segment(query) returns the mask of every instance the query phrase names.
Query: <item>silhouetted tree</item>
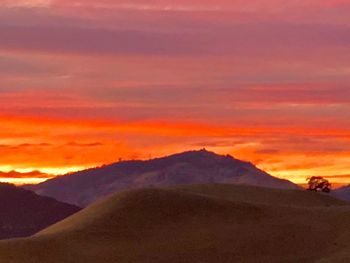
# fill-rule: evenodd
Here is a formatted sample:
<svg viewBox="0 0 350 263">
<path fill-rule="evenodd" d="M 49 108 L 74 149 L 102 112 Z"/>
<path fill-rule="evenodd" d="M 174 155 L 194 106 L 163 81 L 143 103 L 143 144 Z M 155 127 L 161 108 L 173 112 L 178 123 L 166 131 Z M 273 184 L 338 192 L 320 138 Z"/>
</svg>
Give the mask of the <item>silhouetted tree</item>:
<svg viewBox="0 0 350 263">
<path fill-rule="evenodd" d="M 313 191 L 321 191 L 327 193 L 329 193 L 331 188 L 331 186 L 330 182 L 322 177 L 314 176 L 313 177 L 307 178 L 308 182 L 308 190 Z"/>
</svg>

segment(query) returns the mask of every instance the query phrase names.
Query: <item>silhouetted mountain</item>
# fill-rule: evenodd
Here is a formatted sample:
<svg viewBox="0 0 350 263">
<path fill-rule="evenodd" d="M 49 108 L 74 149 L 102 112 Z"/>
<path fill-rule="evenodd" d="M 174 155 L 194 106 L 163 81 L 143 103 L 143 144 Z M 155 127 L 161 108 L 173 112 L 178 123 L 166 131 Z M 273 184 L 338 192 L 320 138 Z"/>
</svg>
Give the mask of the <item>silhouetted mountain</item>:
<svg viewBox="0 0 350 263">
<path fill-rule="evenodd" d="M 40 196 L 31 191 L 15 187 L 14 185 L 6 184 L 0 184 L 0 239 L 29 236 L 67 217 L 80 210 L 78 207 L 68 204 L 62 203 L 51 198 Z"/>
<path fill-rule="evenodd" d="M 347 201 L 350 201 L 350 184 L 349 186 L 345 186 L 334 190 L 331 192 L 332 196 L 333 196 L 339 199 Z"/>
<path fill-rule="evenodd" d="M 53 197 L 59 200 L 81 206 L 85 206 L 106 195 L 128 189 L 152 186 L 160 187 L 177 185 L 216 183 L 223 183 L 244 184 L 275 188 L 290 189 L 296 189 L 299 187 L 287 180 L 283 180 L 273 177 L 265 172 L 260 170 L 250 163 L 241 161 L 229 156 L 223 156 L 204 150 L 199 151 L 191 151 L 146 161 L 124 161 L 59 177 L 31 187 L 29 187 L 39 194 Z"/>
</svg>

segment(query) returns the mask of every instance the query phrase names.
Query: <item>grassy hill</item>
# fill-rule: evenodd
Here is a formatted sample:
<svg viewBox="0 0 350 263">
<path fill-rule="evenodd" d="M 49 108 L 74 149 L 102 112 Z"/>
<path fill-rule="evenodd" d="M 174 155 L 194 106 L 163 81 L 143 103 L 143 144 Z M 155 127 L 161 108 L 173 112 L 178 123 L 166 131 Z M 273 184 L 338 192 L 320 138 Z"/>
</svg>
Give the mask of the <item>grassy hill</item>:
<svg viewBox="0 0 350 263">
<path fill-rule="evenodd" d="M 350 208 L 348 204 L 325 195 L 295 190 L 278 190 L 246 186 L 224 185 L 197 185 L 193 186 L 180 186 L 170 189 L 150 189 L 134 190 L 113 195 L 46 229 L 31 238 L 4 241 L 0 243 L 0 262 L 15 263 L 42 263 L 46 262 L 91 263 L 140 262 L 144 263 L 164 262 L 168 263 L 179 262 L 223 263 L 242 262 L 323 262 L 343 262 L 344 257 L 348 259 L 349 241 Z"/>
</svg>

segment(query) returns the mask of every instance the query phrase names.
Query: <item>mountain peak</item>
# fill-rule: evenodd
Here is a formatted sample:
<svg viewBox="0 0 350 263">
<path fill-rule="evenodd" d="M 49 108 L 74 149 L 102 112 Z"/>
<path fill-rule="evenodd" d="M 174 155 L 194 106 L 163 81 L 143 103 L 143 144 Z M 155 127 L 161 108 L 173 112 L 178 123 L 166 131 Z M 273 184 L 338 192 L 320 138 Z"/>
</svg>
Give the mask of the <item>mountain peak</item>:
<svg viewBox="0 0 350 263">
<path fill-rule="evenodd" d="M 223 157 L 223 156 L 218 154 L 214 152 L 208 151 L 207 149 L 203 148 L 204 149 L 188 151 L 181 153 L 178 154 L 181 155 L 192 156 L 205 157 Z"/>
<path fill-rule="evenodd" d="M 250 164 L 250 163 L 236 159 L 230 155 L 221 155 L 211 151 L 209 151 L 204 148 L 202 148 L 204 149 L 187 151 L 163 157 L 150 160 L 144 162 L 153 161 L 165 160 L 172 161 L 176 161 L 189 163 L 194 162 L 198 162 L 201 164 L 206 165 L 210 165 L 208 164 L 214 165 L 215 163 L 219 163 L 232 161 L 237 163 L 238 162 L 242 164 Z"/>
<path fill-rule="evenodd" d="M 113 164 L 74 173 L 56 178 L 30 188 L 34 190 L 39 194 L 50 196 L 62 201 L 78 205 L 79 206 L 85 206 L 104 196 L 129 189 L 152 187 L 167 187 L 177 185 L 224 183 L 227 184 L 244 184 L 274 188 L 295 189 L 299 188 L 289 181 L 276 178 L 257 168 L 253 164 L 236 159 L 229 155 L 219 155 L 202 148 L 202 150 L 188 151 L 150 160 L 121 161 Z"/>
</svg>

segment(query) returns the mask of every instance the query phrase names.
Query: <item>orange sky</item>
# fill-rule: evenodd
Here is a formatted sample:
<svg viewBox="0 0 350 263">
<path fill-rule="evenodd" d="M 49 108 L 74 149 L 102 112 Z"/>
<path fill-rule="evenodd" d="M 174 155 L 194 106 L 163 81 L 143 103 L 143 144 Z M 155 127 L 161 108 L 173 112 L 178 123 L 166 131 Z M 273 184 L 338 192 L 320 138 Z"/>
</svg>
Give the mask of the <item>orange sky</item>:
<svg viewBox="0 0 350 263">
<path fill-rule="evenodd" d="M 313 0 L 283 2 L 275 0 L 243 1 L 155 0 L 116 1 L 14 0 L 0 2 L 0 172 L 16 171 L 25 172 L 36 170 L 52 174 L 59 174 L 125 159 L 146 159 L 191 149 L 205 148 L 252 162 L 274 175 L 304 184 L 306 177 L 314 175 L 327 176 L 332 182 L 350 184 L 350 19 L 350 3 L 342 0 L 327 1 Z M 41 176 L 28 178 L 14 174 L 1 180 L 17 183 L 34 183 L 44 180 Z"/>
<path fill-rule="evenodd" d="M 348 183 L 348 177 L 350 152 L 346 150 L 341 150 L 341 147 L 350 143 L 350 130 L 340 129 L 318 129 L 298 127 L 278 127 L 220 126 L 212 124 L 155 121 L 116 122 L 87 120 L 83 121 L 56 119 L 1 116 L 1 144 L 0 148 L 1 158 L 0 170 L 5 171 L 16 170 L 22 172 L 37 170 L 48 173 L 57 174 L 113 162 L 121 159 L 146 159 L 191 149 L 199 149 L 205 147 L 218 153 L 231 154 L 238 158 L 251 161 L 263 169 L 279 177 L 286 178 L 298 183 L 303 183 L 306 177 L 312 175 L 319 175 L 328 176 L 335 182 Z M 46 178 L 9 178 L 4 180 L 17 183 L 42 181 Z"/>
</svg>

